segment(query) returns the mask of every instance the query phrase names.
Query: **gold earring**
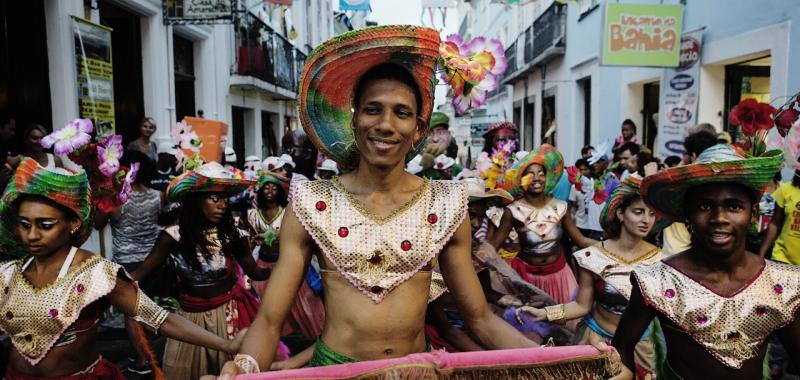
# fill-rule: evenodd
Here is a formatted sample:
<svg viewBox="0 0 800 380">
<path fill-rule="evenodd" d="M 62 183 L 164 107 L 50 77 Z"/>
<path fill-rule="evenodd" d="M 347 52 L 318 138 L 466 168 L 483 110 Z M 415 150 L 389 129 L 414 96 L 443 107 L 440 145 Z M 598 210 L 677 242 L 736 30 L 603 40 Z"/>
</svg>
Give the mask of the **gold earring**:
<svg viewBox="0 0 800 380">
<path fill-rule="evenodd" d="M 71 234 L 75 234 L 80 228 L 80 226 L 77 227 L 71 230 Z"/>
</svg>

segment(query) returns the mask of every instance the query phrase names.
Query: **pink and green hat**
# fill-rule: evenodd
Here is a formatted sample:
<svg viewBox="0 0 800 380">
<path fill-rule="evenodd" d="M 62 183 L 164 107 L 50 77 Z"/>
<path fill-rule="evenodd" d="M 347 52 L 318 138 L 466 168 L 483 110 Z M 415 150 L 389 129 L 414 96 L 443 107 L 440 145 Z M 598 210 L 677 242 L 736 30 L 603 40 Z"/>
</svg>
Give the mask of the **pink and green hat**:
<svg viewBox="0 0 800 380">
<path fill-rule="evenodd" d="M 233 171 L 226 169 L 217 162 L 211 162 L 205 164 L 194 170 L 190 170 L 173 179 L 170 183 L 167 189 L 167 193 L 170 198 L 174 200 L 179 200 L 184 194 L 192 192 L 218 192 L 235 194 L 240 193 L 256 183 L 255 181 L 246 180 L 241 171 Z"/>
<path fill-rule="evenodd" d="M 640 197 L 640 187 L 643 179 L 636 174 L 633 175 L 629 176 L 616 187 L 602 209 L 599 222 L 604 230 L 613 223 L 616 217 L 616 210 L 627 200 L 634 197 Z"/>
<path fill-rule="evenodd" d="M 321 153 L 341 164 L 351 165 L 357 160 L 357 149 L 352 128 L 352 114 L 354 91 L 359 79 L 370 69 L 380 64 L 389 63 L 397 64 L 407 69 L 418 85 L 422 101 L 420 117 L 427 123 L 432 112 L 435 84 L 435 70 L 439 53 L 440 39 L 439 32 L 430 28 L 406 25 L 389 25 L 361 29 L 342 34 L 327 41 L 315 49 L 307 59 L 299 84 L 300 120 L 308 136 Z M 419 150 L 425 142 L 421 140 L 413 150 Z M 410 152 L 409 157 L 413 158 L 415 154 Z"/>
<path fill-rule="evenodd" d="M 554 147 L 548 144 L 542 144 L 540 147 L 532 151 L 526 156 L 506 171 L 504 184 L 503 187 L 516 198 L 521 197 L 524 193 L 522 182 L 526 169 L 535 163 L 543 166 L 546 172 L 546 182 L 544 188 L 544 193 L 549 194 L 555 187 L 559 181 L 564 170 L 563 158 L 560 152 Z"/>
<path fill-rule="evenodd" d="M 287 190 L 288 190 L 289 179 L 279 174 L 269 171 L 261 171 L 259 176 L 257 180 L 257 189 L 261 189 L 268 183 L 272 183 L 277 185 Z"/>
<path fill-rule="evenodd" d="M 685 221 L 684 208 L 684 203 L 687 191 L 692 187 L 712 183 L 739 183 L 762 193 L 765 185 L 769 184 L 777 171 L 780 170 L 783 158 L 783 152 L 777 149 L 768 151 L 758 157 L 747 157 L 745 152 L 733 145 L 727 144 L 719 144 L 704 150 L 693 164 L 671 168 L 645 178 L 641 186 L 641 194 L 647 204 L 661 214 L 675 221 Z"/>
<path fill-rule="evenodd" d="M 79 230 L 74 234 L 72 242 L 75 246 L 79 246 L 87 240 L 93 227 L 91 220 L 91 191 L 89 181 L 86 174 L 82 169 L 72 170 L 61 168 L 50 170 L 41 167 L 36 160 L 27 158 L 20 163 L 4 192 L 0 204 L 0 216 L 3 220 L 0 224 L 0 242 L 10 253 L 19 256 L 27 253 L 13 232 L 16 225 L 16 211 L 12 206 L 19 197 L 25 195 L 35 195 L 47 198 L 54 202 L 71 210 L 77 215 L 81 222 Z"/>
</svg>

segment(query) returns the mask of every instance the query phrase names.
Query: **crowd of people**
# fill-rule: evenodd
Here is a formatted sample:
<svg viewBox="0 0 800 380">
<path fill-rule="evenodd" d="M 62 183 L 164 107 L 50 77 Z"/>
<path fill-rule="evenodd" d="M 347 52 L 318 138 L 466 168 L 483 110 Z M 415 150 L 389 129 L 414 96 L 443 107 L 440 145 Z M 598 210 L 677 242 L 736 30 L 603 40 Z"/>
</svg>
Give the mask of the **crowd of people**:
<svg viewBox="0 0 800 380">
<path fill-rule="evenodd" d="M 6 261 L 0 265 L 0 327 L 10 343 L 5 379 L 122 379 L 122 372 L 97 352 L 97 327 L 109 305 L 123 315 L 134 353 L 128 371 L 172 379 L 191 379 L 341 364 L 400 357 L 433 350 L 459 352 L 549 346 L 591 345 L 605 353 L 615 347 L 621 366 L 589 377 L 622 379 L 781 378 L 783 371 L 797 371 L 800 358 L 800 218 L 800 169 L 785 183 L 781 175 L 785 152 L 761 149 L 756 137 L 749 146 L 735 145 L 708 123 L 692 128 L 684 141 L 685 155 L 660 160 L 638 142 L 635 122 L 624 120 L 618 138 L 581 149 L 581 157 L 570 166 L 556 147 L 547 144 L 521 151 L 518 127 L 509 121 L 496 121 L 485 131 L 485 146 L 474 162 L 460 154 L 446 114 L 433 111 L 434 68 L 439 56 L 439 32 L 420 27 L 388 26 L 349 33 L 323 44 L 308 59 L 299 87 L 303 129 L 284 134 L 280 156 L 249 156 L 236 168 L 236 152 L 226 150 L 221 163 L 209 162 L 181 172 L 181 154 L 172 143 L 159 146 L 152 139 L 157 125 L 150 117 L 141 121 L 140 137 L 127 144 L 119 166 L 138 169 L 126 201 L 104 211 L 92 205 L 99 190 L 81 165 L 42 149 L 47 130 L 36 124 L 24 129 L 20 153 L 8 148 L 16 127 L 10 122 L 0 127 L 3 193 L 0 209 L 0 240 Z M 108 259 L 80 248 L 91 231 L 110 224 L 112 240 Z M 168 338 L 161 361 L 149 346 L 155 332 Z M 544 369 L 519 369 L 521 374 L 541 374 Z"/>
</svg>

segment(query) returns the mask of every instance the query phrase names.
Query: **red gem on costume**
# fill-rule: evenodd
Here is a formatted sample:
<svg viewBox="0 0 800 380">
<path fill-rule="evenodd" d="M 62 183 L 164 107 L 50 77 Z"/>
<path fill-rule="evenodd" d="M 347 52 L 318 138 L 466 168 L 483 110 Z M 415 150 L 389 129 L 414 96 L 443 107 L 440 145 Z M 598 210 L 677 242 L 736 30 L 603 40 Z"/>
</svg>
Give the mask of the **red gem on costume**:
<svg viewBox="0 0 800 380">
<path fill-rule="evenodd" d="M 411 241 L 405 240 L 401 243 L 401 249 L 404 251 L 409 251 L 412 247 Z"/>
<path fill-rule="evenodd" d="M 5 317 L 8 321 L 9 320 L 13 319 L 13 313 L 11 311 L 7 311 L 5 315 Z"/>
<path fill-rule="evenodd" d="M 76 291 L 79 293 L 81 293 L 85 291 L 85 288 L 83 284 L 78 284 L 76 287 Z"/>
<path fill-rule="evenodd" d="M 765 314 L 767 310 L 766 311 L 766 307 L 762 306 L 758 306 L 755 311 L 757 315 L 761 316 Z"/>
<path fill-rule="evenodd" d="M 370 290 L 373 293 L 379 293 L 384 290 L 383 289 L 382 287 L 376 285 L 371 287 Z"/>
<path fill-rule="evenodd" d="M 58 310 L 54 309 L 50 309 L 48 313 L 48 316 L 51 318 L 55 318 L 59 315 Z"/>
<path fill-rule="evenodd" d="M 773 288 L 776 294 L 781 294 L 783 293 L 783 289 L 782 285 L 778 284 L 775 284 Z"/>
<path fill-rule="evenodd" d="M 24 338 L 27 342 L 31 342 L 32 340 L 32 336 L 31 334 L 27 334 Z"/>
<path fill-rule="evenodd" d="M 438 219 L 438 217 L 436 214 L 432 213 L 428 215 L 427 218 L 428 223 L 433 224 L 437 223 Z"/>
<path fill-rule="evenodd" d="M 315 207 L 319 212 L 324 211 L 327 207 L 326 203 L 323 201 L 318 201 L 317 203 L 316 201 Z"/>
<path fill-rule="evenodd" d="M 585 256 L 588 257 L 592 256 L 591 255 L 591 254 L 588 250 L 586 253 L 585 251 Z"/>
<path fill-rule="evenodd" d="M 342 238 L 344 238 L 348 236 L 349 235 L 349 231 L 347 227 L 340 227 L 338 230 L 338 235 Z"/>
<path fill-rule="evenodd" d="M 3 294 L 8 294 L 10 289 L 8 288 L 10 287 L 5 287 L 3 291 L 5 293 Z"/>
<path fill-rule="evenodd" d="M 668 298 L 673 298 L 675 295 L 676 294 L 674 290 L 672 289 L 668 289 L 664 292 L 664 296 Z"/>
<path fill-rule="evenodd" d="M 708 322 L 708 318 L 704 315 L 700 315 L 702 316 L 698 316 L 697 319 L 698 324 L 704 324 Z"/>
</svg>

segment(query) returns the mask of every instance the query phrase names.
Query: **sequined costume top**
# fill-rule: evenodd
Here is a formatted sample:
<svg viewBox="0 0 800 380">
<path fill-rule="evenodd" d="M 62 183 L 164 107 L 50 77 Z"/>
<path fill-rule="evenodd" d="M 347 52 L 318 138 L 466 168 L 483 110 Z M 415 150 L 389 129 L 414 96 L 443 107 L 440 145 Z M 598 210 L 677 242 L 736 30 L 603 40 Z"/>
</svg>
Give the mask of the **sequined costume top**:
<svg viewBox="0 0 800 380">
<path fill-rule="evenodd" d="M 622 315 L 628 304 L 632 288 L 632 284 L 630 280 L 630 273 L 636 268 L 651 265 L 658 262 L 667 257 L 659 248 L 655 248 L 635 260 L 627 261 L 613 254 L 600 245 L 596 245 L 575 252 L 573 255 L 578 265 L 596 275 L 594 299 L 596 305 L 616 315 Z"/>
<path fill-rule="evenodd" d="M 522 200 L 518 200 L 507 206 L 515 221 L 514 225 L 520 238 L 521 252 L 532 256 L 543 255 L 549 255 L 559 244 L 563 231 L 561 225 L 561 221 L 567 210 L 567 202 L 551 198 L 543 208 L 535 208 Z"/>
<path fill-rule="evenodd" d="M 181 286 L 194 287 L 204 287 L 213 286 L 227 279 L 234 273 L 232 264 L 228 258 L 222 250 L 222 245 L 218 238 L 216 228 L 212 228 L 206 232 L 206 236 L 209 243 L 208 251 L 210 255 L 206 257 L 198 250 L 195 255 L 200 264 L 199 268 L 191 263 L 179 252 L 171 252 L 168 261 L 178 277 Z M 177 242 L 181 240 L 179 226 L 175 225 L 166 228 L 165 232 Z M 237 230 L 241 236 L 245 236 L 246 232 L 237 228 Z"/>
<path fill-rule="evenodd" d="M 92 327 L 104 308 L 98 302 L 115 288 L 118 273 L 125 273 L 121 266 L 98 256 L 93 256 L 69 270 L 65 276 L 42 288 L 34 288 L 23 275 L 23 259 L 0 264 L 0 279 L 4 294 L 0 299 L 0 328 L 10 335 L 12 343 L 17 350 L 31 365 L 35 365 L 45 357 L 52 347 L 74 342 L 74 332 L 79 332 Z"/>
<path fill-rule="evenodd" d="M 324 255 L 349 282 L 376 303 L 381 302 L 389 292 L 410 278 L 433 260 L 450 240 L 453 234 L 467 215 L 467 200 L 466 185 L 451 181 L 425 181 L 415 196 L 408 202 L 384 218 L 372 214 L 362 207 L 342 185 L 335 179 L 292 183 L 292 207 L 298 218 Z"/>
<path fill-rule="evenodd" d="M 745 361 L 756 356 L 759 348 L 770 334 L 794 321 L 800 304 L 800 267 L 765 260 L 762 270 L 741 289 L 732 295 L 721 295 L 684 274 L 677 269 L 661 261 L 651 266 L 634 269 L 632 279 L 636 281 L 643 294 L 646 304 L 652 307 L 689 335 L 719 361 L 729 367 L 740 369 Z"/>
</svg>

